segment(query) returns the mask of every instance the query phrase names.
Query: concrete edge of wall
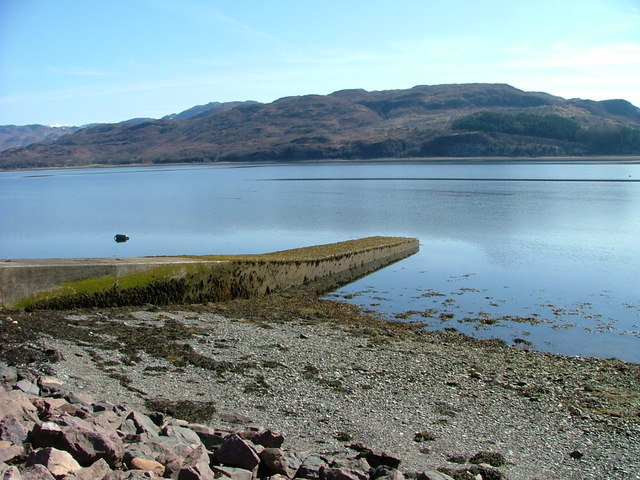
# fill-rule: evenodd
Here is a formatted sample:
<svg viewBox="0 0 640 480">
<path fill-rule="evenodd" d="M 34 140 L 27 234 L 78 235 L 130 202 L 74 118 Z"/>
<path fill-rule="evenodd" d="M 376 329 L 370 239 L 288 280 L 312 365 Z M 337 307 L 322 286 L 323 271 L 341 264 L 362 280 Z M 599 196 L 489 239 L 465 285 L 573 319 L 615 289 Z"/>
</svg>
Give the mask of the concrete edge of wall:
<svg viewBox="0 0 640 480">
<path fill-rule="evenodd" d="M 401 237 L 367 237 L 361 239 L 257 255 L 158 257 L 115 259 L 58 259 L 6 261 L 0 264 L 0 302 L 3 308 L 34 309 L 122 306 L 150 303 L 159 305 L 168 304 L 202 303 L 261 295 L 313 282 L 317 288 L 327 290 L 349 282 L 417 252 L 419 247 L 418 239 Z"/>
</svg>

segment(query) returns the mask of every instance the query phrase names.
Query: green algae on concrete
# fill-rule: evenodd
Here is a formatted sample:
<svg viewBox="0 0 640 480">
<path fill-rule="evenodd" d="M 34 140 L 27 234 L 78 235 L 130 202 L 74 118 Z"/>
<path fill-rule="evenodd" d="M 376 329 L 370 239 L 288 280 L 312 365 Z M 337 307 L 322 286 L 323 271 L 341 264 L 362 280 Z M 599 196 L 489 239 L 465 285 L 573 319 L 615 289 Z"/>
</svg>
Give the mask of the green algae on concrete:
<svg viewBox="0 0 640 480">
<path fill-rule="evenodd" d="M 230 300 L 234 298 L 246 298 L 292 287 L 315 282 L 320 290 L 344 284 L 417 252 L 419 243 L 416 239 L 400 237 L 369 237 L 361 239 L 263 254 L 245 255 L 161 257 L 150 257 L 113 260 L 107 259 L 83 259 L 31 261 L 16 261 L 0 266 L 3 306 L 24 309 L 39 309 L 137 305 L 148 303 L 157 304 L 200 303 Z M 21 273 L 26 281 L 33 282 L 34 286 L 19 285 L 27 294 L 12 292 L 10 287 L 19 284 Z M 48 268 L 55 280 L 48 283 Z M 82 277 L 83 265 L 88 272 Z M 74 278 L 64 278 L 70 275 L 72 269 Z"/>
</svg>

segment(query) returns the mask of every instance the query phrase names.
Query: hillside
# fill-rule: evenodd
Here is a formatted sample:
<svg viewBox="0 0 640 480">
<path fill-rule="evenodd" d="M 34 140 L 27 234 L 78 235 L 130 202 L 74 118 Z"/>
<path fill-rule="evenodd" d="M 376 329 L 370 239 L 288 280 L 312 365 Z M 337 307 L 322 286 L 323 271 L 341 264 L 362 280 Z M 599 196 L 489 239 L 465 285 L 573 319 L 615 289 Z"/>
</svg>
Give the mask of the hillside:
<svg viewBox="0 0 640 480">
<path fill-rule="evenodd" d="M 640 154 L 640 109 L 623 100 L 592 101 L 576 99 L 568 100 L 543 93 L 522 91 L 502 84 L 461 84 L 457 85 L 419 86 L 410 89 L 385 91 L 345 90 L 326 95 L 310 95 L 283 98 L 267 104 L 248 102 L 230 105 L 214 103 L 192 109 L 192 114 L 178 115 L 136 123 L 102 124 L 83 129 L 58 139 L 0 153 L 0 168 L 26 168 L 50 166 L 79 166 L 93 164 L 111 164 L 276 160 L 284 161 L 308 159 L 455 156 L 516 156 L 622 154 Z"/>
<path fill-rule="evenodd" d="M 0 151 L 22 147 L 39 142 L 53 140 L 76 131 L 80 128 L 78 127 L 54 127 L 34 124 L 25 126 L 7 125 L 0 126 Z"/>
</svg>

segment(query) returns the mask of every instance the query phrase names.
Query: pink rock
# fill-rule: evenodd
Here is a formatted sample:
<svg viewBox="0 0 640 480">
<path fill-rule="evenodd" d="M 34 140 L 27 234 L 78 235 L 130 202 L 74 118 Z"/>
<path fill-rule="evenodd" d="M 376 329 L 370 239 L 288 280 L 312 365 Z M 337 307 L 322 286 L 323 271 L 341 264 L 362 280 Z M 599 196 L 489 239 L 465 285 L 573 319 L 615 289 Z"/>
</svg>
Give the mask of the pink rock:
<svg viewBox="0 0 640 480">
<path fill-rule="evenodd" d="M 134 457 L 130 462 L 129 468 L 139 470 L 151 471 L 159 476 L 163 476 L 165 471 L 165 466 L 155 460 L 151 460 L 139 457 Z"/>
<path fill-rule="evenodd" d="M 32 466 L 38 464 L 44 465 L 54 476 L 63 476 L 75 472 L 81 468 L 77 461 L 68 452 L 49 447 L 41 450 L 32 452 L 27 459 L 27 465 Z"/>
</svg>

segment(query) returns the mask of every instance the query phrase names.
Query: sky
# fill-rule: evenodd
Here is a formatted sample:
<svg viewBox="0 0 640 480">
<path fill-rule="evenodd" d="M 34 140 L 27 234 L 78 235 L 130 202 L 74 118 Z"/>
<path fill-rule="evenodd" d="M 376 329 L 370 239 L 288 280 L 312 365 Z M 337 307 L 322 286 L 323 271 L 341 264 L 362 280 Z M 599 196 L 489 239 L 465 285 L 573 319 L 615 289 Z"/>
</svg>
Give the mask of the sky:
<svg viewBox="0 0 640 480">
<path fill-rule="evenodd" d="M 525 91 L 541 91 L 567 98 L 609 99 L 622 97 L 640 107 L 640 0 L 329 0 L 0 0 L 0 125 L 16 124 L 75 125 L 116 122 L 139 117 L 157 118 L 206 103 L 245 100 L 269 102 L 285 96 L 328 93 L 347 88 L 382 90 L 451 83 L 506 83 Z"/>
</svg>

